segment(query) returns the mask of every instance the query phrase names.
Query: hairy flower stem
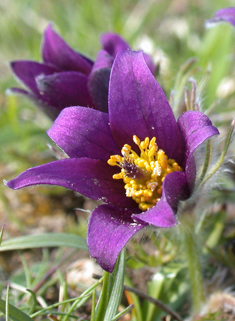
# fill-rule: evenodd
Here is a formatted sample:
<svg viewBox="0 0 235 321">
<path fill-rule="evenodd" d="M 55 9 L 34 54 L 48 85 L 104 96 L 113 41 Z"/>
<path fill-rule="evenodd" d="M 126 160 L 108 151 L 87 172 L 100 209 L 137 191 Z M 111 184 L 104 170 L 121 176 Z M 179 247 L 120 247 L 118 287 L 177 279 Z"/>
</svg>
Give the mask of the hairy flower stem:
<svg viewBox="0 0 235 321">
<path fill-rule="evenodd" d="M 183 238 L 183 243 L 185 256 L 187 261 L 188 273 L 191 289 L 192 308 L 192 312 L 195 313 L 199 311 L 205 301 L 203 282 L 201 271 L 200 259 L 198 246 L 197 241 L 197 237 L 194 231 L 194 224 L 188 221 L 183 224 L 183 230 L 182 228 Z"/>
<path fill-rule="evenodd" d="M 201 182 L 204 178 L 207 172 L 209 164 L 210 164 L 212 153 L 212 144 L 210 139 L 208 139 L 206 143 L 205 159 L 201 175 L 200 176 L 200 180 Z"/>
<path fill-rule="evenodd" d="M 200 187 L 205 184 L 206 181 L 219 169 L 223 162 L 229 147 L 232 140 L 234 136 L 235 119 L 233 119 L 233 120 L 228 131 L 227 135 L 225 140 L 224 147 L 223 149 L 220 157 L 216 163 L 211 169 L 207 175 L 203 180 L 200 185 Z"/>
</svg>

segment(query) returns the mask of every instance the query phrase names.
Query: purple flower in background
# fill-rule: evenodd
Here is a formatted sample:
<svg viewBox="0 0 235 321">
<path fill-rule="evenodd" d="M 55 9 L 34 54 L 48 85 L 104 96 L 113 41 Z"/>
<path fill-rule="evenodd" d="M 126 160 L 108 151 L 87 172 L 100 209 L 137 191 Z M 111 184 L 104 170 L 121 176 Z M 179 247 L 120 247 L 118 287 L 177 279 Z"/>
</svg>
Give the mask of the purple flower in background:
<svg viewBox="0 0 235 321">
<path fill-rule="evenodd" d="M 209 23 L 216 23 L 225 21 L 226 22 L 231 23 L 234 27 L 235 25 L 235 7 L 227 7 L 229 8 L 224 8 L 217 11 L 212 19 L 208 20 Z"/>
<path fill-rule="evenodd" d="M 119 36 L 113 33 L 104 34 L 101 39 L 103 50 L 99 51 L 95 62 L 75 51 L 52 29 L 51 23 L 47 28 L 44 33 L 42 45 L 42 63 L 26 60 L 20 60 L 11 62 L 11 68 L 16 77 L 29 89 L 11 88 L 10 91 L 24 95 L 30 98 L 49 116 L 54 120 L 63 108 L 71 106 L 84 106 L 107 112 L 108 104 L 107 100 L 108 94 L 108 85 L 111 67 L 116 54 L 121 50 L 130 49 L 128 44 Z M 152 72 L 154 72 L 154 66 L 150 57 L 145 54 L 145 59 Z"/>
<path fill-rule="evenodd" d="M 163 228 L 174 227 L 177 223 L 176 213 L 179 201 L 189 198 L 193 190 L 196 176 L 196 168 L 193 154 L 197 147 L 210 137 L 219 133 L 207 116 L 199 112 L 192 111 L 184 112 L 176 122 L 170 106 L 163 91 L 147 66 L 142 52 L 132 52 L 127 50 L 118 54 L 112 68 L 109 87 L 109 111 L 106 113 L 89 108 L 79 107 L 65 108 L 56 119 L 48 133 L 52 140 L 68 154 L 69 158 L 56 161 L 29 169 L 5 184 L 14 189 L 40 184 L 60 185 L 78 192 L 95 200 L 102 200 L 105 204 L 98 206 L 92 213 L 89 221 L 87 241 L 90 253 L 106 271 L 112 271 L 118 255 L 129 239 L 138 231 L 147 226 L 153 226 Z"/>
</svg>

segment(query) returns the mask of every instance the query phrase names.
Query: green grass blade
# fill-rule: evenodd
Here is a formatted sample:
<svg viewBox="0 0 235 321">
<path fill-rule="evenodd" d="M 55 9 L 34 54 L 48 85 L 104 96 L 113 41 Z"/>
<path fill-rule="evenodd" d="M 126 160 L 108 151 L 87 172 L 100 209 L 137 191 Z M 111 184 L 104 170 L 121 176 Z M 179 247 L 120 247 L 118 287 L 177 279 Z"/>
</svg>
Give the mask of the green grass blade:
<svg viewBox="0 0 235 321">
<path fill-rule="evenodd" d="M 132 309 L 133 309 L 134 305 L 132 305 L 134 304 L 130 305 L 122 311 L 117 314 L 111 321 L 116 321 L 118 320 Z"/>
<path fill-rule="evenodd" d="M 8 313 L 11 320 L 16 321 L 35 321 L 23 312 L 12 305 L 10 304 L 8 304 Z M 4 313 L 5 315 L 6 311 L 6 302 L 4 300 L 0 299 L 0 311 Z"/>
<path fill-rule="evenodd" d="M 66 300 L 56 303 L 55 303 L 40 310 L 31 315 L 31 317 L 35 318 L 35 317 L 40 315 L 44 315 L 44 313 L 48 313 L 50 309 L 51 310 L 61 305 L 68 303 L 73 303 L 74 307 L 76 308 L 78 307 L 78 303 L 84 300 L 86 300 L 91 296 L 91 292 L 98 286 L 103 282 L 103 276 L 102 278 L 87 289 L 82 293 L 79 297 Z M 70 315 L 68 311 L 67 314 L 66 313 L 65 317 Z M 75 309 L 71 309 L 71 313 L 73 310 Z M 53 310 L 53 314 L 55 313 Z"/>
<path fill-rule="evenodd" d="M 3 226 L 0 231 L 0 246 L 1 246 L 3 234 L 4 230 L 4 226 Z"/>
<path fill-rule="evenodd" d="M 58 233 L 44 233 L 46 234 L 30 235 L 14 238 L 9 240 L 3 241 L 0 247 L 0 252 L 12 250 L 16 250 L 33 248 L 48 247 L 59 247 L 61 246 L 73 248 L 85 250 L 88 250 L 85 239 L 80 236 L 74 234 Z"/>
<path fill-rule="evenodd" d="M 110 289 L 112 285 L 111 274 L 105 271 L 104 271 L 103 275 L 103 279 L 102 290 L 99 297 L 95 310 L 95 320 L 103 320 L 106 309 L 110 296 Z"/>
<path fill-rule="evenodd" d="M 106 311 L 104 319 L 104 321 L 109 321 L 113 319 L 115 317 L 118 310 L 123 293 L 124 274 L 125 270 L 125 250 L 123 250 L 120 255 L 117 268 L 112 275 L 114 279 L 114 283 L 113 286 L 108 305 Z"/>
<path fill-rule="evenodd" d="M 5 311 L 6 321 L 9 321 L 9 283 L 7 287 L 6 300 Z"/>
</svg>

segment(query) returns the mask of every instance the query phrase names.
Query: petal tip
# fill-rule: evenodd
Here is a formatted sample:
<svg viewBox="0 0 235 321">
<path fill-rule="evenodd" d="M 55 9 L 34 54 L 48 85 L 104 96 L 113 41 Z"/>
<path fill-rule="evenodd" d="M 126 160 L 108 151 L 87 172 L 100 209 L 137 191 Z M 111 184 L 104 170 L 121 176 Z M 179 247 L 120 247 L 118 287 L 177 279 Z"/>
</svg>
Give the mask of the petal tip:
<svg viewBox="0 0 235 321">
<path fill-rule="evenodd" d="M 15 69 L 17 64 L 19 61 L 15 60 L 16 61 L 11 61 L 9 64 L 11 70 L 15 73 Z"/>
<path fill-rule="evenodd" d="M 147 224 L 150 226 L 160 228 L 170 228 L 175 226 L 179 223 L 178 222 L 175 216 L 172 215 L 170 219 L 162 217 L 161 219 L 152 217 L 148 217 L 148 214 L 145 214 L 149 211 L 145 211 L 147 212 L 144 212 L 143 217 L 139 217 L 143 214 L 136 214 L 132 215 L 132 219 L 138 222 L 138 223 Z"/>
<path fill-rule="evenodd" d="M 56 35 L 58 35 L 55 31 L 53 27 L 53 22 L 49 22 L 49 23 L 45 29 L 43 35 L 43 40 L 46 40 L 47 37 L 52 37 Z"/>
<path fill-rule="evenodd" d="M 206 26 L 209 27 L 219 23 L 226 22 L 230 23 L 231 24 L 235 27 L 235 7 L 227 7 L 225 8 L 219 9 L 219 10 L 215 12 L 214 17 L 210 19 L 206 22 Z"/>
<path fill-rule="evenodd" d="M 9 181 L 4 179 L 3 182 L 4 186 L 6 186 L 14 190 L 15 190 L 19 189 L 15 186 L 14 182 L 14 178 L 13 180 L 9 180 Z"/>
</svg>

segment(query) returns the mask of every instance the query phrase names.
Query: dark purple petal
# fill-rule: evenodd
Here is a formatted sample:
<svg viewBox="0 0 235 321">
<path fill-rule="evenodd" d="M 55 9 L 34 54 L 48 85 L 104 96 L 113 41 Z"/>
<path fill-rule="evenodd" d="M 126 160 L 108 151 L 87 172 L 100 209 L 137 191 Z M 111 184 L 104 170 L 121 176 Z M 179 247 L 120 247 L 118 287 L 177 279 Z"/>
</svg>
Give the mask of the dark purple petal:
<svg viewBox="0 0 235 321">
<path fill-rule="evenodd" d="M 112 178 L 112 175 L 116 173 L 117 169 L 110 166 L 104 161 L 100 160 L 95 160 L 87 158 L 82 158 L 76 159 L 73 158 L 69 159 L 63 159 L 29 169 L 22 173 L 14 179 L 6 183 L 7 186 L 13 189 L 18 189 L 29 186 L 41 184 L 56 185 L 64 187 L 78 192 L 90 198 L 112 204 L 119 207 L 136 207 L 136 203 L 132 199 L 125 196 L 125 192 L 124 185 L 122 180 L 116 180 Z"/>
<path fill-rule="evenodd" d="M 87 75 L 90 73 L 92 66 L 92 62 L 75 51 L 54 31 L 51 24 L 49 24 L 44 33 L 43 41 L 42 46 L 42 53 L 43 61 L 47 63 L 55 66 L 63 71 L 78 71 Z"/>
<path fill-rule="evenodd" d="M 190 193 L 185 174 L 184 172 L 174 172 L 167 175 L 163 183 L 163 187 L 162 196 L 160 200 L 156 206 L 145 212 L 136 215 L 132 215 L 132 218 L 138 222 L 147 223 L 154 226 L 163 228 L 167 228 L 175 226 L 177 222 L 175 215 L 177 211 L 178 203 L 181 200 L 187 199 L 189 197 Z"/>
<path fill-rule="evenodd" d="M 93 212 L 90 218 L 89 222 L 87 238 L 87 242 L 89 250 L 91 256 L 97 259 L 97 261 L 103 269 L 109 272 L 112 272 L 118 255 L 122 249 L 131 237 L 137 232 L 141 229 L 147 225 L 145 223 L 141 223 L 137 224 L 131 219 L 131 215 L 135 212 L 133 210 L 121 208 L 117 208 L 109 205 L 101 205 L 96 208 Z"/>
<path fill-rule="evenodd" d="M 217 11 L 212 19 L 208 20 L 209 23 L 216 23 L 220 22 L 225 21 L 235 26 L 235 7 L 227 7 L 229 8 L 224 8 Z"/>
<path fill-rule="evenodd" d="M 113 61 L 113 57 L 110 56 L 106 51 L 102 50 L 98 52 L 98 54 L 95 62 L 93 66 L 92 71 L 89 76 L 88 87 L 91 96 L 96 109 L 106 112 L 108 111 L 108 89 L 110 73 Z"/>
<path fill-rule="evenodd" d="M 37 95 L 39 95 L 39 93 L 36 82 L 36 77 L 40 76 L 41 75 L 48 75 L 52 74 L 57 71 L 56 69 L 50 66 L 32 61 L 22 60 L 18 61 L 12 61 L 10 65 L 13 72 L 19 80 L 23 82 L 29 89 Z"/>
<path fill-rule="evenodd" d="M 94 107 L 88 91 L 87 84 L 88 80 L 87 76 L 81 73 L 77 72 L 62 72 L 56 73 L 48 76 L 39 75 L 36 80 L 40 94 L 40 98 L 44 101 L 49 105 L 53 106 L 61 110 L 66 107 L 78 105 L 83 106 Z"/>
<path fill-rule="evenodd" d="M 93 102 L 93 104 L 95 107 L 95 109 L 108 113 L 108 86 L 109 82 L 110 72 L 111 69 L 99 69 L 101 70 L 96 70 L 96 72 L 92 74 L 91 78 L 89 79 L 88 86 L 89 92 Z"/>
<path fill-rule="evenodd" d="M 163 149 L 169 158 L 172 158 L 181 164 L 183 151 L 182 139 L 172 111 L 163 91 L 146 64 L 142 52 L 138 52 L 124 51 L 117 55 L 111 73 L 109 95 L 109 109 L 111 130 L 114 138 L 117 144 L 120 148 L 126 143 L 135 148 L 132 139 L 133 135 L 137 135 L 142 141 L 146 137 L 156 137 L 159 148 Z"/>
<path fill-rule="evenodd" d="M 74 158 L 86 157 L 94 159 L 101 159 L 107 161 L 111 155 L 118 154 L 120 153 L 112 137 L 108 123 L 108 114 L 92 109 L 81 107 L 73 107 L 69 108 L 65 108 L 54 122 L 51 128 L 49 129 L 48 134 L 55 143 L 66 152 L 69 157 Z"/>
<path fill-rule="evenodd" d="M 213 126 L 209 118 L 205 115 L 199 112 L 193 111 L 187 111 L 179 117 L 178 122 L 179 127 L 183 137 L 185 148 L 186 146 L 184 165 L 185 163 L 185 171 L 187 179 L 189 186 L 192 191 L 196 174 L 196 170 L 194 161 L 193 154 L 197 147 L 203 143 L 204 141 L 212 136 L 220 134 L 217 128 Z"/>
<path fill-rule="evenodd" d="M 130 49 L 130 47 L 126 41 L 121 37 L 118 35 L 114 33 L 106 33 L 101 36 L 101 43 L 104 50 L 108 52 L 111 56 L 115 57 L 117 53 L 123 50 Z"/>
</svg>

